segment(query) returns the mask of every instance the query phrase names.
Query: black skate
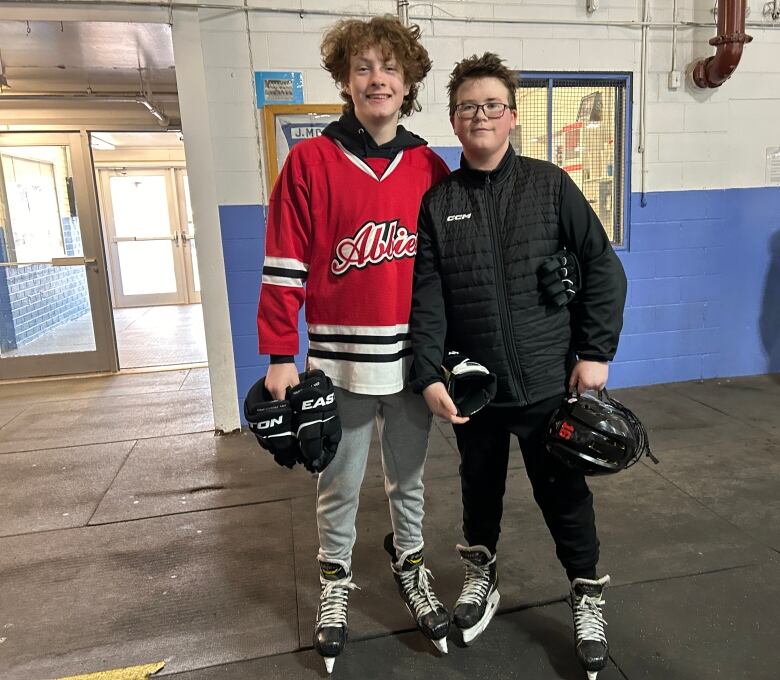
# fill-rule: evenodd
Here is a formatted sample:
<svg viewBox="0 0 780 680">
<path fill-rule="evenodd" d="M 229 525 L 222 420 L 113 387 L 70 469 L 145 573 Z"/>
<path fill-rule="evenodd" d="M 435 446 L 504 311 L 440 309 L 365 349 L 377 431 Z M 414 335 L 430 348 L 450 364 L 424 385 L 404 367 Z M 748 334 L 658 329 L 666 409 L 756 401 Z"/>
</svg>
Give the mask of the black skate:
<svg viewBox="0 0 780 680">
<path fill-rule="evenodd" d="M 391 557 L 391 567 L 400 593 L 419 630 L 443 653 L 448 653 L 447 641 L 450 619 L 448 611 L 435 595 L 428 581 L 433 578 L 431 572 L 425 567 L 422 545 L 412 550 L 408 550 L 397 556 L 393 543 L 393 533 L 386 535 L 384 546 Z"/>
<path fill-rule="evenodd" d="M 328 673 L 332 673 L 336 657 L 341 653 L 346 644 L 348 632 L 347 613 L 347 607 L 349 591 L 358 587 L 351 581 L 352 575 L 347 570 L 347 564 L 339 560 L 320 561 L 321 595 L 316 617 L 313 640 L 315 650 L 323 657 Z"/>
<path fill-rule="evenodd" d="M 500 599 L 500 595 L 497 589 L 498 583 L 496 567 L 496 555 L 492 555 L 488 549 L 481 545 L 468 547 L 456 545 L 466 571 L 463 588 L 454 608 L 453 618 L 456 625 L 462 632 L 464 644 L 469 645 L 484 631 L 496 612 Z"/>
<path fill-rule="evenodd" d="M 596 580 L 577 578 L 573 580 L 571 590 L 575 636 L 576 653 L 588 676 L 588 680 L 596 680 L 598 672 L 606 666 L 608 655 L 608 646 L 605 633 L 605 623 L 601 608 L 604 603 L 603 596 L 604 588 L 611 582 L 608 575 Z"/>
</svg>

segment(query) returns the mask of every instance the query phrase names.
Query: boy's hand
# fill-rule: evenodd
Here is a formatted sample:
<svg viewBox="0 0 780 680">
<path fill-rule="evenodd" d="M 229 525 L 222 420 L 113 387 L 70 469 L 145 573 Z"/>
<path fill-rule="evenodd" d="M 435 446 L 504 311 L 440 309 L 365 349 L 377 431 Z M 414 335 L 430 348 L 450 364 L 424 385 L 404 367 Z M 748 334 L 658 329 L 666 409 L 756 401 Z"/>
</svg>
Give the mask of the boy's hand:
<svg viewBox="0 0 780 680">
<path fill-rule="evenodd" d="M 606 386 L 609 368 L 607 362 L 603 362 L 587 360 L 578 360 L 573 369 L 569 381 L 569 390 L 572 391 L 576 388 L 577 392 L 581 394 L 587 390 L 601 391 Z"/>
<path fill-rule="evenodd" d="M 299 383 L 299 377 L 297 368 L 294 363 L 283 363 L 279 364 L 270 364 L 265 380 L 265 387 L 276 400 L 285 400 L 287 387 L 294 386 Z"/>
<path fill-rule="evenodd" d="M 444 383 L 440 382 L 436 382 L 427 386 L 422 393 L 428 407 L 433 414 L 453 424 L 463 424 L 469 421 L 469 417 L 461 417 L 457 415 L 457 408 L 448 393 Z"/>
</svg>

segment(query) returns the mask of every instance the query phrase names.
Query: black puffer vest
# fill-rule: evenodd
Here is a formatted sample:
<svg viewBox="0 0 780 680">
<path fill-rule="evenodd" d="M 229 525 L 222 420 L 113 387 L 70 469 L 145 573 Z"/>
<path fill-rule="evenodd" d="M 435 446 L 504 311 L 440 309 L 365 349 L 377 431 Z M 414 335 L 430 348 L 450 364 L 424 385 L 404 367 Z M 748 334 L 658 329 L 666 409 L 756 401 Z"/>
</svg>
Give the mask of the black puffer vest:
<svg viewBox="0 0 780 680">
<path fill-rule="evenodd" d="M 571 358 L 570 312 L 567 307 L 553 308 L 545 304 L 540 293 L 537 272 L 542 262 L 561 247 L 559 212 L 562 171 L 551 163 L 517 156 L 510 146 L 499 166 L 491 172 L 476 171 L 463 164 L 447 181 L 432 189 L 425 197 L 431 221 L 430 230 L 439 258 L 448 330 L 446 347 L 458 351 L 486 366 L 499 377 L 495 405 L 525 405 L 563 393 Z"/>
</svg>

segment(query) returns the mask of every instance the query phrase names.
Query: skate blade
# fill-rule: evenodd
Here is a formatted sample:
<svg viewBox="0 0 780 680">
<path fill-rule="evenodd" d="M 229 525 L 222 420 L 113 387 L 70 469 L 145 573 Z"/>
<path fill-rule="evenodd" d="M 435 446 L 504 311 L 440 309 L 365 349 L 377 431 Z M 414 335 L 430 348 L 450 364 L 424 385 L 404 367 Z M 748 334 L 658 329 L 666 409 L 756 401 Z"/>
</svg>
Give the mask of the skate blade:
<svg viewBox="0 0 780 680">
<path fill-rule="evenodd" d="M 328 674 L 332 674 L 335 663 L 335 657 L 323 657 L 326 668 Z"/>
<path fill-rule="evenodd" d="M 469 645 L 484 631 L 492 619 L 497 609 L 500 599 L 500 594 L 495 590 L 488 598 L 486 609 L 481 620 L 471 628 L 462 630 L 464 644 Z"/>
<path fill-rule="evenodd" d="M 444 654 L 448 654 L 447 637 L 437 640 L 430 640 L 435 645 L 438 650 Z"/>
</svg>

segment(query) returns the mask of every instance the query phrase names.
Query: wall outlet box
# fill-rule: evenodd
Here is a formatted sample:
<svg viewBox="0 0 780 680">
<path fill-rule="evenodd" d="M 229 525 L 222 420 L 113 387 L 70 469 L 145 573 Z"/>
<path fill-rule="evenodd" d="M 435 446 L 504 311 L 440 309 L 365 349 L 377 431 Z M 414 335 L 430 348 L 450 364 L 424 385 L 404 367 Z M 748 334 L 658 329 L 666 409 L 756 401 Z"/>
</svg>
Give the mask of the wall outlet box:
<svg viewBox="0 0 780 680">
<path fill-rule="evenodd" d="M 677 71 L 671 71 L 668 75 L 668 89 L 675 90 L 681 87 L 682 81 L 682 76 L 681 72 Z"/>
</svg>

